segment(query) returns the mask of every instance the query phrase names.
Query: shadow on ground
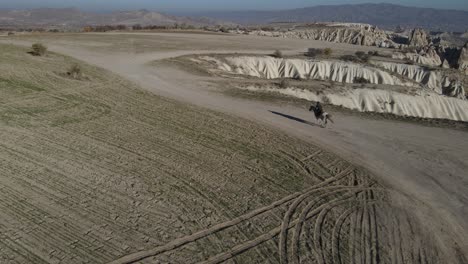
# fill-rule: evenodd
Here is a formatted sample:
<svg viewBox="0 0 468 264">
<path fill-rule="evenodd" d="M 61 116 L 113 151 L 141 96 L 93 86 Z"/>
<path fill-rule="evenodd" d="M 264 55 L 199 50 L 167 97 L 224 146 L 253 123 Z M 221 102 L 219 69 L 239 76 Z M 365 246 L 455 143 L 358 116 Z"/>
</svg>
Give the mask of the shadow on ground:
<svg viewBox="0 0 468 264">
<path fill-rule="evenodd" d="M 321 126 L 312 122 L 310 122 L 306 120 L 289 115 L 274 111 L 272 111 L 270 110 L 269 112 L 276 115 L 292 120 L 298 122 L 312 126 L 319 127 Z"/>
</svg>

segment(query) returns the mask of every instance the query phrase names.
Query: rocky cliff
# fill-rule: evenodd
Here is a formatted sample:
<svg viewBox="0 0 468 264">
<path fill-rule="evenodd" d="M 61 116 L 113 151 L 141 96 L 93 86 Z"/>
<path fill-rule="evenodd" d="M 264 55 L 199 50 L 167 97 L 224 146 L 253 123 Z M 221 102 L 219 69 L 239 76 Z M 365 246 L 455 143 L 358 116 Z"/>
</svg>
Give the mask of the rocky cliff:
<svg viewBox="0 0 468 264">
<path fill-rule="evenodd" d="M 339 92 L 330 91 L 320 95 L 313 91 L 298 88 L 290 87 L 280 89 L 272 87 L 266 87 L 251 86 L 244 88 L 251 91 L 270 92 L 312 101 L 325 101 L 330 104 L 363 112 L 389 113 L 402 116 L 407 116 L 427 118 L 433 118 L 455 120 L 468 122 L 468 113 L 466 110 L 468 107 L 468 101 L 465 101 L 443 96 L 433 96 L 429 94 L 414 95 L 410 95 L 392 91 L 367 89 L 356 89 Z"/>
<path fill-rule="evenodd" d="M 409 37 L 409 46 L 417 47 L 421 47 L 429 45 L 430 41 L 430 39 L 427 33 L 422 29 L 414 29 L 411 33 Z"/>
<path fill-rule="evenodd" d="M 298 59 L 284 59 L 269 57 L 242 56 L 238 57 L 226 57 L 221 60 L 210 57 L 202 57 L 202 59 L 211 63 L 215 64 L 217 68 L 224 72 L 256 77 L 270 79 L 288 78 L 301 79 L 327 80 L 335 82 L 350 83 L 363 82 L 373 84 L 414 87 L 423 90 L 431 91 L 440 95 L 444 95 L 461 99 L 466 99 L 466 93 L 464 89 L 464 79 L 459 76 L 460 74 L 451 74 L 444 71 L 428 69 L 424 67 L 398 63 L 377 61 L 370 65 L 366 65 L 348 62 L 327 60 L 322 61 Z"/>
<path fill-rule="evenodd" d="M 258 84 L 240 88 L 258 91 L 273 92 L 313 101 L 323 101 L 326 96 L 327 103 L 361 111 L 368 111 L 426 118 L 439 118 L 463 121 L 468 121 L 468 100 L 460 100 L 466 98 L 462 80 L 453 74 L 453 70 L 445 71 L 428 69 L 424 67 L 388 62 L 373 62 L 375 65 L 369 65 L 331 60 L 322 61 L 298 59 L 285 59 L 262 56 L 230 56 L 224 57 L 204 56 L 191 59 L 198 63 L 207 63 L 212 71 L 218 74 L 234 74 L 269 79 L 286 78 L 323 80 L 347 83 L 372 83 L 372 89 L 341 88 L 335 89 L 333 85 L 327 90 L 319 94 L 315 91 L 293 87 L 281 87 Z M 396 85 L 398 89 L 393 89 L 388 85 Z"/>
<path fill-rule="evenodd" d="M 466 94 L 462 77 L 455 74 L 452 74 L 437 70 L 430 70 L 419 66 L 388 62 L 372 62 L 377 66 L 406 78 L 410 79 L 423 86 L 441 95 L 444 95 L 461 99 L 466 99 Z"/>
<path fill-rule="evenodd" d="M 248 32 L 234 32 L 237 33 L 241 33 L 253 35 L 275 37 L 288 38 L 307 39 L 349 44 L 393 48 L 397 48 L 401 46 L 393 41 L 391 36 L 384 31 L 370 25 L 362 24 L 345 24 L 331 24 L 318 26 L 302 29 L 297 29 L 278 31 L 270 31 L 256 30 Z"/>
<path fill-rule="evenodd" d="M 437 67 L 443 65 L 443 60 L 437 51 L 436 47 L 432 46 L 427 46 L 413 52 L 407 52 L 409 53 L 400 52 L 396 52 L 391 56 L 395 59 L 405 60 L 409 60 L 419 64 L 431 66 L 435 66 Z"/>
<path fill-rule="evenodd" d="M 461 50 L 460 55 L 458 61 L 458 68 L 463 72 L 466 74 L 468 74 L 468 43 L 466 43 L 464 47 Z"/>
<path fill-rule="evenodd" d="M 339 61 L 320 61 L 297 59 L 279 59 L 271 57 L 226 57 L 227 65 L 222 65 L 221 70 L 238 74 L 270 79 L 286 78 L 328 80 L 336 82 L 353 83 L 358 79 L 362 78 L 372 84 L 401 85 L 411 86 L 413 84 L 402 81 L 398 78 L 393 76 L 387 72 L 374 67 L 367 67 L 359 64 Z"/>
</svg>

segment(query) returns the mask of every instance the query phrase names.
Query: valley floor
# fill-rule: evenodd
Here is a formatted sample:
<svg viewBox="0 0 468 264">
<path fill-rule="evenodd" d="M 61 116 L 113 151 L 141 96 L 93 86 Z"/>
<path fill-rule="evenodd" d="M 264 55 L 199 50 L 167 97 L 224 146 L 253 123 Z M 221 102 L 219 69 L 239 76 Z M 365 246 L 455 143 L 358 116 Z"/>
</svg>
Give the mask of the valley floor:
<svg viewBox="0 0 468 264">
<path fill-rule="evenodd" d="M 273 262 L 301 261 L 383 263 L 464 263 L 468 257 L 468 158 L 467 131 L 428 127 L 400 121 L 376 120 L 353 115 L 334 113 L 336 124 L 326 129 L 314 125 L 307 106 L 236 98 L 226 95 L 219 83 L 164 64 L 155 67 L 152 62 L 186 54 L 247 52 L 268 53 L 277 48 L 290 53 L 330 44 L 336 51 L 375 49 L 314 41 L 274 39 L 248 36 L 223 36 L 180 34 L 72 34 L 27 36 L 1 41 L 25 45 L 41 40 L 53 50 L 108 70 L 113 74 L 86 66 L 94 84 L 84 84 L 87 90 L 77 95 L 75 89 L 84 85 L 66 80 L 71 90 L 65 93 L 47 78 L 37 88 L 53 86 L 53 96 L 45 98 L 13 92 L 2 98 L 2 149 L 2 213 L 0 259 L 13 262 L 100 262 L 121 259 L 116 262 L 147 260 L 217 263 L 228 260 L 238 263 L 269 260 Z M 20 79 L 24 71 L 32 82 L 37 76 L 48 75 L 24 64 L 18 66 L 16 73 L 4 72 L 0 80 Z M 45 59 L 34 63 L 37 68 L 46 67 L 53 72 L 67 66 L 62 60 Z M 25 52 L 9 46 L 15 58 L 1 58 L 2 70 L 11 67 L 13 61 L 25 60 Z M 56 97 L 59 111 L 41 119 L 52 99 Z M 113 73 L 117 74 L 152 93 L 142 92 Z M 29 108 L 39 103 L 45 109 Z M 150 93 L 170 98 L 163 99 Z"/>
</svg>

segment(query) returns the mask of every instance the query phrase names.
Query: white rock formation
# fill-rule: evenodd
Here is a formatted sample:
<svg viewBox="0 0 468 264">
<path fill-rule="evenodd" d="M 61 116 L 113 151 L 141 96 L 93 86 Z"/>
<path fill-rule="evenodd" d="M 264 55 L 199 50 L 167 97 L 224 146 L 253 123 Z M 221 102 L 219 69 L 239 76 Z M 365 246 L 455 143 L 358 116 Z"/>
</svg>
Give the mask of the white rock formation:
<svg viewBox="0 0 468 264">
<path fill-rule="evenodd" d="M 218 67 L 224 71 L 239 74 L 269 79 L 286 78 L 317 79 L 315 80 L 328 80 L 336 82 L 353 83 L 356 78 L 364 78 L 372 84 L 401 85 L 406 86 L 413 86 L 412 82 L 405 82 L 383 70 L 354 63 L 335 61 L 321 61 L 297 59 L 281 59 L 270 57 L 262 57 L 243 56 L 239 57 L 225 57 L 227 63 L 219 62 Z"/>
<path fill-rule="evenodd" d="M 328 90 L 327 101 L 332 104 L 360 111 L 367 111 L 425 118 L 440 118 L 468 122 L 468 101 L 464 90 L 462 81 L 441 71 L 434 71 L 418 66 L 379 61 L 373 62 L 375 66 L 366 66 L 361 64 L 335 61 L 321 61 L 297 59 L 282 59 L 263 56 L 218 57 L 202 56 L 193 60 L 198 62 L 203 61 L 212 65 L 215 70 L 225 73 L 237 74 L 269 79 L 284 78 L 294 78 L 328 80 L 338 82 L 353 83 L 358 78 L 363 78 L 374 84 L 380 84 L 419 87 L 417 95 L 400 93 L 388 90 L 370 89 L 347 89 L 339 91 Z M 318 95 L 313 91 L 291 87 L 283 89 L 268 87 L 249 87 L 248 90 L 259 90 L 279 93 L 313 101 L 324 100 L 323 96 Z"/>
<path fill-rule="evenodd" d="M 275 58 L 267 56 L 246 56 L 232 57 L 230 56 L 220 59 L 208 56 L 204 56 L 199 59 L 214 65 L 211 67 L 226 73 L 243 75 L 269 79 L 289 78 L 300 79 L 306 79 L 323 80 L 346 83 L 356 83 L 358 79 L 364 79 L 371 84 L 393 85 L 400 86 L 415 87 L 422 91 L 426 88 L 426 91 L 430 91 L 436 94 L 459 98 L 466 101 L 467 97 L 464 87 L 463 79 L 457 74 L 449 74 L 444 71 L 432 70 L 419 66 L 380 61 L 372 61 L 373 66 L 371 66 L 348 62 L 334 61 L 322 61 L 298 59 L 287 59 Z"/>
<path fill-rule="evenodd" d="M 430 44 L 429 38 L 426 32 L 422 29 L 414 29 L 411 33 L 409 37 L 409 46 L 420 47 L 426 46 Z"/>
<path fill-rule="evenodd" d="M 332 93 L 325 95 L 318 95 L 314 92 L 307 90 L 295 88 L 290 88 L 282 89 L 274 88 L 254 87 L 252 86 L 245 89 L 256 91 L 262 91 L 273 92 L 282 94 L 311 101 L 324 101 L 325 97 L 327 102 L 331 104 L 362 112 L 368 112 L 389 113 L 401 116 L 406 116 L 426 118 L 432 118 L 445 119 L 468 122 L 468 101 L 432 94 L 428 94 L 416 96 L 394 92 L 381 90 L 359 89 L 347 91 L 343 93 Z"/>
<path fill-rule="evenodd" d="M 466 74 L 468 74 L 468 44 L 467 42 L 463 48 L 462 48 L 459 59 L 458 60 L 458 65 L 459 69 L 465 73 Z"/>
<path fill-rule="evenodd" d="M 445 95 L 462 99 L 466 99 L 466 94 L 462 82 L 459 77 L 451 75 L 445 74 L 441 71 L 429 70 L 419 66 L 396 63 L 378 61 L 374 61 L 373 64 L 395 73 L 399 75 L 410 79 L 432 90 L 438 94 Z"/>
<path fill-rule="evenodd" d="M 357 26 L 343 26 L 343 24 L 337 25 L 331 25 L 307 29 L 301 29 L 286 31 L 266 31 L 258 30 L 249 32 L 248 34 L 253 35 L 275 37 L 288 38 L 307 39 L 325 41 L 329 42 L 344 43 L 359 45 L 397 48 L 401 46 L 401 45 L 394 43 L 386 32 L 370 25 L 360 24 Z"/>
<path fill-rule="evenodd" d="M 373 66 L 369 66 L 350 62 L 332 61 L 328 60 L 324 61 L 297 59 L 289 59 L 275 58 L 267 56 L 251 56 L 227 57 L 220 59 L 208 56 L 204 56 L 199 58 L 213 64 L 215 68 L 227 73 L 231 73 L 269 79 L 289 78 L 300 79 L 328 80 L 333 82 L 354 83 L 359 79 L 365 79 L 368 83 L 373 84 L 393 85 L 422 88 L 424 87 L 440 95 L 445 95 L 462 99 L 466 99 L 466 94 L 463 81 L 459 76 L 451 74 L 445 74 L 443 71 L 431 70 L 420 66 L 389 62 L 379 61 L 372 61 Z"/>
<path fill-rule="evenodd" d="M 450 69 L 450 65 L 448 61 L 449 60 L 444 59 L 442 63 L 441 67 L 445 69 Z"/>
<path fill-rule="evenodd" d="M 394 59 L 409 60 L 419 64 L 431 66 L 442 66 L 442 62 L 441 58 L 433 46 L 428 46 L 423 48 L 422 48 L 416 53 L 402 53 L 398 52 L 393 54 L 392 56 Z"/>
</svg>

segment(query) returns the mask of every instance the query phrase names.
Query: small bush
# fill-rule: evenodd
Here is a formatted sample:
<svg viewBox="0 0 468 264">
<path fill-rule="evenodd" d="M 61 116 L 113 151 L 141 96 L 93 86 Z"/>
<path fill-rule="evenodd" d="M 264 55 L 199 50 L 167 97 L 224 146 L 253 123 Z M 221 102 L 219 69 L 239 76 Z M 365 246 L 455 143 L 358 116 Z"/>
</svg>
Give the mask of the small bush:
<svg viewBox="0 0 468 264">
<path fill-rule="evenodd" d="M 356 57 L 359 58 L 360 61 L 363 62 L 368 62 L 370 58 L 371 57 L 367 54 L 361 51 L 359 51 L 355 53 Z"/>
<path fill-rule="evenodd" d="M 379 52 L 377 51 L 369 51 L 368 54 L 370 56 L 380 56 Z"/>
<path fill-rule="evenodd" d="M 323 96 L 322 96 L 321 100 L 323 104 L 330 104 L 331 102 L 331 100 L 325 95 Z"/>
<path fill-rule="evenodd" d="M 402 47 L 401 50 L 402 53 L 417 53 L 417 49 L 414 47 Z"/>
<path fill-rule="evenodd" d="M 71 68 L 67 71 L 67 75 L 75 79 L 80 79 L 82 76 L 82 72 L 81 67 L 77 64 L 75 64 L 70 67 Z"/>
<path fill-rule="evenodd" d="M 275 31 L 275 28 L 266 26 L 259 28 L 263 31 Z"/>
<path fill-rule="evenodd" d="M 8 34 L 6 35 L 10 36 L 14 35 L 14 32 L 8 32 Z"/>
<path fill-rule="evenodd" d="M 332 55 L 333 51 L 331 48 L 325 48 L 323 51 L 323 53 L 325 56 L 330 57 Z"/>
<path fill-rule="evenodd" d="M 219 30 L 220 32 L 225 33 L 229 33 L 229 29 L 225 27 L 221 27 Z"/>
<path fill-rule="evenodd" d="M 321 49 L 311 48 L 309 48 L 305 55 L 309 57 L 316 57 L 321 55 L 325 52 Z"/>
<path fill-rule="evenodd" d="M 283 55 L 281 51 L 279 50 L 277 50 L 273 53 L 273 57 L 278 58 L 283 58 Z"/>
<path fill-rule="evenodd" d="M 47 47 L 42 44 L 38 43 L 36 43 L 32 45 L 32 51 L 30 53 L 35 56 L 41 56 L 45 55 L 47 51 Z"/>
<path fill-rule="evenodd" d="M 371 82 L 363 77 L 355 77 L 353 81 L 353 83 L 364 84 L 368 84 Z"/>
<path fill-rule="evenodd" d="M 341 58 L 340 59 L 344 61 L 353 62 L 358 62 L 360 61 L 359 58 L 355 57 L 357 56 L 351 55 L 343 55 L 339 57 Z"/>
<path fill-rule="evenodd" d="M 285 89 L 283 88 L 288 88 L 290 85 L 288 80 L 286 79 L 282 79 L 279 84 L 279 87 Z"/>
<path fill-rule="evenodd" d="M 365 53 L 362 51 L 359 51 L 355 52 L 355 54 L 358 58 L 359 57 L 365 56 Z"/>
</svg>

